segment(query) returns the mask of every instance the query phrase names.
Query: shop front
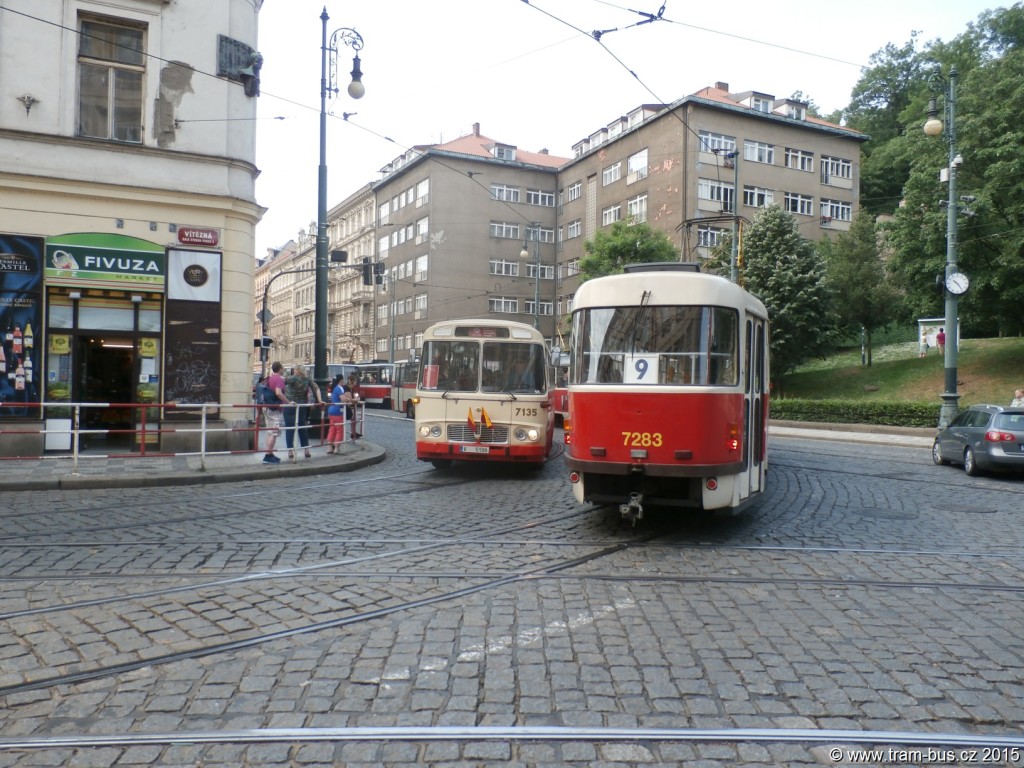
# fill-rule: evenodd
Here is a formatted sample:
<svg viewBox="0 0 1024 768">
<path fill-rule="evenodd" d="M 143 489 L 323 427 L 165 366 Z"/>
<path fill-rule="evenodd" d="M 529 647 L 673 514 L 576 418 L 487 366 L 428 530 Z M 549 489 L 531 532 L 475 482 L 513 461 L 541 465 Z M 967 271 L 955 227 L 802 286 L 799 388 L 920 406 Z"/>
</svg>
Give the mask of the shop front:
<svg viewBox="0 0 1024 768">
<path fill-rule="evenodd" d="M 35 453 L 72 450 L 75 434 L 79 450 L 118 453 L 185 450 L 188 445 L 175 445 L 174 430 L 161 431 L 162 424 L 199 420 L 198 405 L 220 402 L 220 252 L 173 248 L 123 235 L 78 232 L 19 244 L 0 236 L 0 245 L 8 251 L 35 251 L 35 260 L 23 256 L 26 274 L 38 264 L 36 284 L 26 278 L 16 283 L 6 278 L 0 286 L 0 326 L 11 324 L 10 341 L 4 338 L 4 372 L 11 371 L 11 385 L 0 384 L 0 399 L 25 406 L 3 408 L 0 420 L 14 419 L 24 425 L 43 423 L 43 438 Z M 0 447 L 2 455 L 32 455 L 29 437 Z M 208 416 L 217 417 L 216 409 L 208 407 Z M 13 430 L 27 436 L 32 429 Z"/>
</svg>

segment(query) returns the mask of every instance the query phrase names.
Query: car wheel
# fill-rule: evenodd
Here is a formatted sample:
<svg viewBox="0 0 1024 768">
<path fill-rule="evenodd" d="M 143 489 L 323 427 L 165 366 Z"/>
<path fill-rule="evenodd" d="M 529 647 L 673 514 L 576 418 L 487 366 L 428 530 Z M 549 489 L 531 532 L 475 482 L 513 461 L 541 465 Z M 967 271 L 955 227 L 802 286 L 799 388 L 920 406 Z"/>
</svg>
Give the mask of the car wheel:
<svg viewBox="0 0 1024 768">
<path fill-rule="evenodd" d="M 935 465 L 944 465 L 949 463 L 941 456 L 940 442 L 937 440 L 933 443 L 932 452 L 932 457 Z"/>
<path fill-rule="evenodd" d="M 977 476 L 980 472 L 977 466 L 973 450 L 969 447 L 966 447 L 964 455 L 964 471 L 969 476 Z"/>
</svg>

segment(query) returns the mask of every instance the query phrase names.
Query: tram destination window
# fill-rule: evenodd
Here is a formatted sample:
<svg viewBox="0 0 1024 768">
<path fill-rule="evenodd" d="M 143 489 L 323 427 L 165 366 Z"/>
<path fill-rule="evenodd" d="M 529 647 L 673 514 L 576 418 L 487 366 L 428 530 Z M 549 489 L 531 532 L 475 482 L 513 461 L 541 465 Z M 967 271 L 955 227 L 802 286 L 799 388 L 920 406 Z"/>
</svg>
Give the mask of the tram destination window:
<svg viewBox="0 0 1024 768">
<path fill-rule="evenodd" d="M 738 382 L 739 319 L 735 309 L 704 306 L 631 306 L 593 309 L 578 313 L 573 320 L 578 362 L 572 373 L 573 382 L 579 384 L 613 384 L 679 386 L 736 386 Z"/>
</svg>

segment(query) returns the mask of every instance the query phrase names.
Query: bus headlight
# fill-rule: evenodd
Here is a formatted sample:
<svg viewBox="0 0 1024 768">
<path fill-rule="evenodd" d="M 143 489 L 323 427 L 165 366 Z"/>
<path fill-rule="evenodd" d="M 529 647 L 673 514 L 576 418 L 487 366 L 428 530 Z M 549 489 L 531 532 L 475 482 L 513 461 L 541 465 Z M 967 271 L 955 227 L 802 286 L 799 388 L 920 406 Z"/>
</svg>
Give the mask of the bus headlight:
<svg viewBox="0 0 1024 768">
<path fill-rule="evenodd" d="M 431 437 L 437 438 L 441 436 L 442 432 L 440 425 L 428 425 L 424 424 L 419 427 L 419 435 L 424 438 Z"/>
<path fill-rule="evenodd" d="M 536 442 L 539 438 L 539 433 L 537 429 L 533 428 L 528 429 L 523 427 L 517 427 L 514 432 L 514 436 L 517 441 L 523 442 L 527 441 L 532 442 Z"/>
</svg>

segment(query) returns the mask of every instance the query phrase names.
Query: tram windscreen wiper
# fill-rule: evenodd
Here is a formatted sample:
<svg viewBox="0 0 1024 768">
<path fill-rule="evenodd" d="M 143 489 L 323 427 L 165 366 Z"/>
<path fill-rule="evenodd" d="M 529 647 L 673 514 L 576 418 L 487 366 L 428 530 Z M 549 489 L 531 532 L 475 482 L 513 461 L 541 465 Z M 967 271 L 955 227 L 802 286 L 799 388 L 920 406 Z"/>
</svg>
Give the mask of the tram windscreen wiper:
<svg viewBox="0 0 1024 768">
<path fill-rule="evenodd" d="M 634 316 L 630 329 L 628 352 L 632 354 L 636 353 L 636 340 L 640 329 L 649 312 L 649 303 L 651 296 L 651 290 L 645 290 L 642 295 L 639 305 L 639 309 Z"/>
</svg>

